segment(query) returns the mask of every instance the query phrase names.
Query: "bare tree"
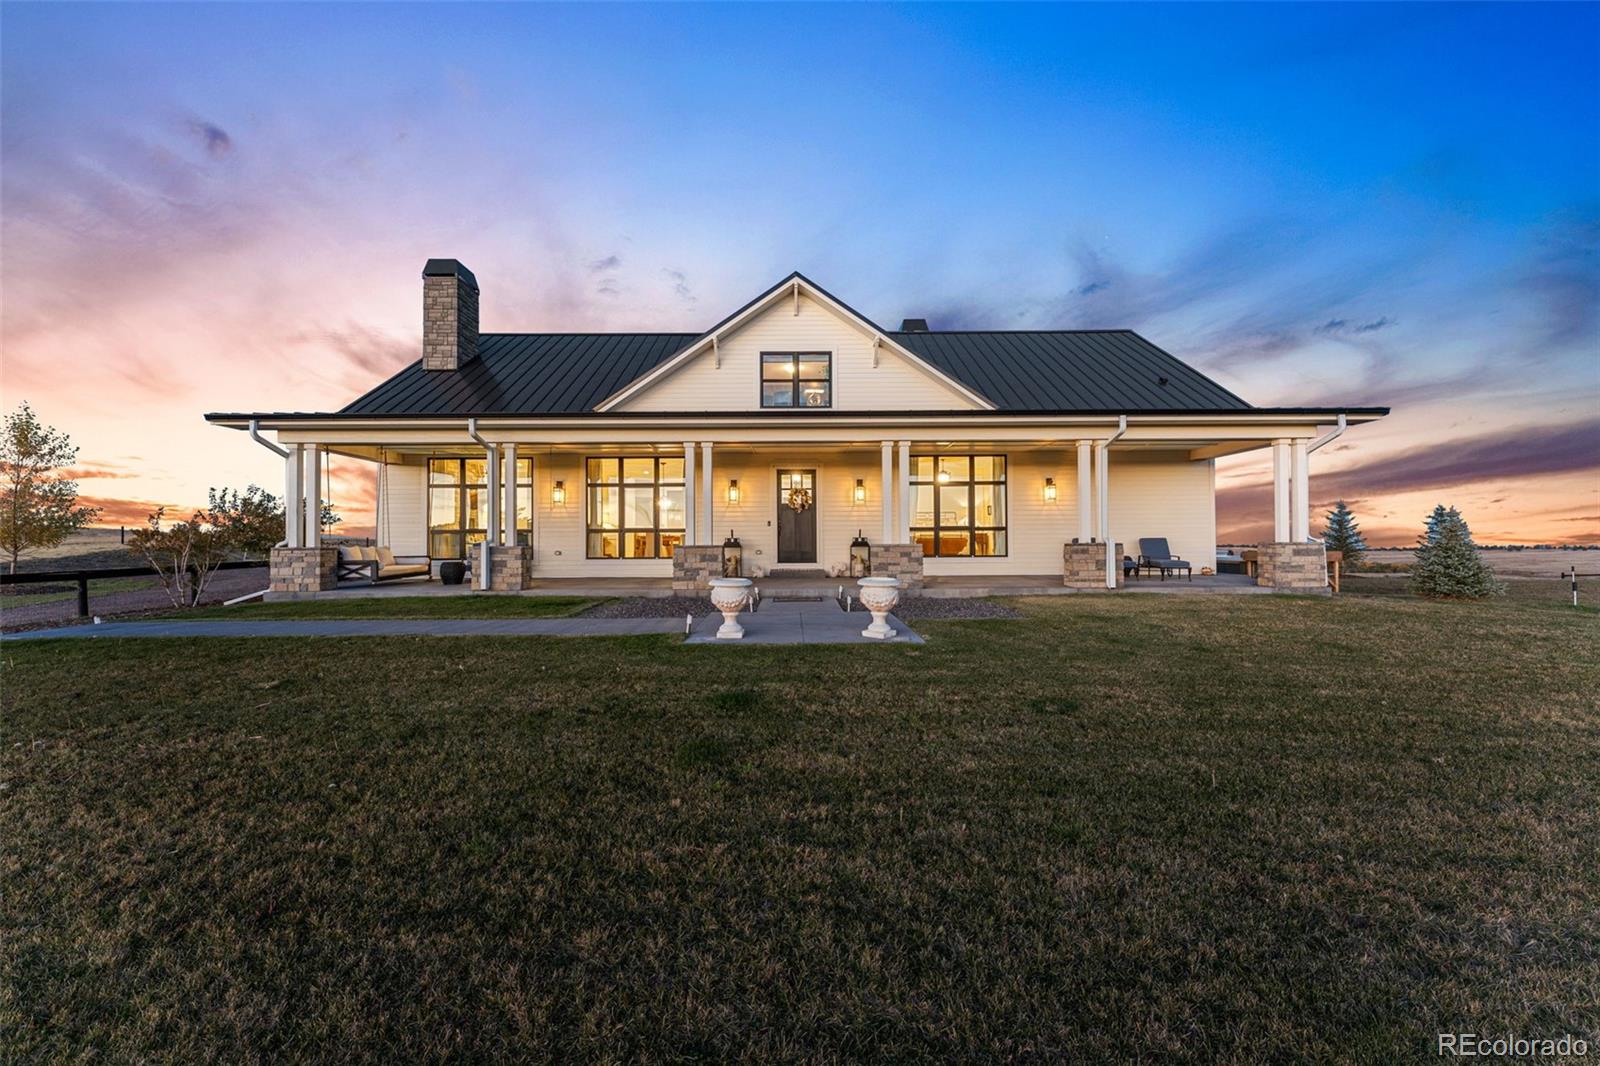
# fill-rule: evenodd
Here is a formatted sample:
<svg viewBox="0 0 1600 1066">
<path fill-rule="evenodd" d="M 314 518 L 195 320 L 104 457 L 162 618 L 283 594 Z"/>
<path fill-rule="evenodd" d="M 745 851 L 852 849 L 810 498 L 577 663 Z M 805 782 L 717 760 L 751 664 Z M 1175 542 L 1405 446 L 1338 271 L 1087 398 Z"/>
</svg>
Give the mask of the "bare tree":
<svg viewBox="0 0 1600 1066">
<path fill-rule="evenodd" d="M 78 450 L 66 434 L 40 423 L 28 403 L 23 403 L 16 411 L 6 416 L 0 442 L 0 548 L 9 558 L 10 572 L 14 574 L 20 554 L 33 549 L 55 547 L 71 534 L 87 526 L 99 513 L 99 508 L 78 506 L 78 483 L 62 473 L 77 459 Z"/>
<path fill-rule="evenodd" d="M 231 545 L 227 532 L 210 522 L 207 512 L 196 511 L 189 520 L 174 523 L 164 530 L 160 527 L 164 509 L 158 509 L 149 516 L 147 526 L 136 531 L 129 537 L 128 548 L 146 559 L 157 572 L 164 588 L 175 607 L 185 608 L 197 605 L 210 579 L 228 557 Z"/>
</svg>

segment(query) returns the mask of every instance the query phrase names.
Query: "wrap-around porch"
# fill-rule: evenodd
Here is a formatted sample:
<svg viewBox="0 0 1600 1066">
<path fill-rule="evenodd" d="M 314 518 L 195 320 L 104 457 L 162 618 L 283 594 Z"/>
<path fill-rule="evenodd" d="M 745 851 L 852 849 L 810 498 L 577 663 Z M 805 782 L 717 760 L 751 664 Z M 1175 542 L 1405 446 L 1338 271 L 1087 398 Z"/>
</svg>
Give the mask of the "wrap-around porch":
<svg viewBox="0 0 1600 1066">
<path fill-rule="evenodd" d="M 376 541 L 394 562 L 427 565 L 429 580 L 376 585 L 367 594 L 521 591 L 594 595 L 665 595 L 697 589 L 727 565 L 724 543 L 738 542 L 736 572 L 777 588 L 830 592 L 865 568 L 901 577 L 911 593 L 932 596 L 1030 595 L 1092 589 L 1223 591 L 1284 586 L 1282 581 L 1221 572 L 1216 549 L 1213 459 L 1234 451 L 1271 446 L 1274 457 L 1274 542 L 1310 555 L 1308 457 L 1318 444 L 1304 429 L 1298 437 L 1129 433 L 1126 421 L 1064 439 L 799 439 L 594 442 L 519 440 L 502 431 L 493 437 L 474 420 L 445 439 L 364 441 L 347 429 L 329 439 L 287 439 L 283 448 L 290 517 L 283 567 L 275 567 L 274 590 L 299 593 L 354 590 L 323 573 L 329 553 L 315 519 L 324 453 L 367 459 L 378 471 Z M 1147 536 L 1163 540 L 1191 566 L 1168 581 L 1128 572 Z M 440 587 L 437 576 L 453 561 L 471 570 L 467 585 Z M 1312 569 L 1309 558 L 1295 570 L 1303 588 Z"/>
</svg>

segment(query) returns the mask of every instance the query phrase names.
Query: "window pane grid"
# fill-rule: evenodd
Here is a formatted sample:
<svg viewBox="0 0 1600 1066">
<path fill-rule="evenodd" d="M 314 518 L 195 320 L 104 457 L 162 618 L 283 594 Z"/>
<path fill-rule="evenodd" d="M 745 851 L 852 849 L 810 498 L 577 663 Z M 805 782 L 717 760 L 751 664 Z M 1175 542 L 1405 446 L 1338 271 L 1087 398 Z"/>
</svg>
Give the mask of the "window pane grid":
<svg viewBox="0 0 1600 1066">
<path fill-rule="evenodd" d="M 480 543 L 487 538 L 487 461 L 482 459 L 432 458 L 428 461 L 429 475 L 429 556 L 433 559 L 461 559 L 471 545 Z M 533 487 L 533 459 L 518 459 L 516 473 L 519 543 L 530 543 L 531 531 L 531 507 Z"/>
<path fill-rule="evenodd" d="M 764 408 L 786 408 L 801 407 L 820 408 L 831 407 L 831 352 L 762 352 L 761 357 L 760 405 Z"/>
<path fill-rule="evenodd" d="M 588 558 L 669 558 L 673 548 L 684 543 L 684 466 L 682 458 L 636 457 L 593 457 L 586 460 L 587 520 L 586 553 Z M 669 524 L 663 524 L 663 517 L 670 517 Z"/>
<path fill-rule="evenodd" d="M 1006 507 L 1006 456 L 970 454 L 915 455 L 912 460 L 912 539 L 923 546 L 925 557 L 974 556 L 1003 556 L 1008 554 Z"/>
</svg>

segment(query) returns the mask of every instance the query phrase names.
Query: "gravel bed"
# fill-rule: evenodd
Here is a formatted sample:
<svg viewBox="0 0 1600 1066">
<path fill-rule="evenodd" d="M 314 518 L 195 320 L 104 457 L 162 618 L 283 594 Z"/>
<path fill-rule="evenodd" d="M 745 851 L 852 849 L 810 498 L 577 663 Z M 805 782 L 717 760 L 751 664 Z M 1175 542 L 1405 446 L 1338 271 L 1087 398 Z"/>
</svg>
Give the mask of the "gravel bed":
<svg viewBox="0 0 1600 1066">
<path fill-rule="evenodd" d="M 897 616 L 907 621 L 926 619 L 1014 619 L 1023 617 L 1022 613 L 1010 606 L 992 600 L 977 598 L 951 598 L 910 597 L 902 599 L 893 612 Z M 851 608 L 853 612 L 865 611 L 858 600 L 853 600 Z"/>
<path fill-rule="evenodd" d="M 700 617 L 717 612 L 706 597 L 673 596 L 662 598 L 638 597 L 623 598 L 600 604 L 580 613 L 577 617 L 592 618 L 681 618 L 688 613 Z"/>
</svg>

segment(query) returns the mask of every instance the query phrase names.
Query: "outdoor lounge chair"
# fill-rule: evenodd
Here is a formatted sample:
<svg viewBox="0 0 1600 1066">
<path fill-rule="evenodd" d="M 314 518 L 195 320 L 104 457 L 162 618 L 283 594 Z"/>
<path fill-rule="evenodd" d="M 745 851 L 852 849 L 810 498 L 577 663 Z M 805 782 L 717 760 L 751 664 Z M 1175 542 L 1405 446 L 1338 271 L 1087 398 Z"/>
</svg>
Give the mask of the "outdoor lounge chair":
<svg viewBox="0 0 1600 1066">
<path fill-rule="evenodd" d="M 338 548 L 336 580 L 366 580 L 370 585 L 380 581 L 414 577 L 431 578 L 431 568 L 428 563 L 414 564 L 398 564 L 390 547 L 347 546 Z"/>
<path fill-rule="evenodd" d="M 1140 552 L 1138 567 L 1141 571 L 1150 570 L 1159 571 L 1164 581 L 1169 571 L 1184 571 L 1192 582 L 1192 565 L 1187 561 L 1173 557 L 1166 538 L 1142 538 L 1139 540 Z"/>
</svg>

